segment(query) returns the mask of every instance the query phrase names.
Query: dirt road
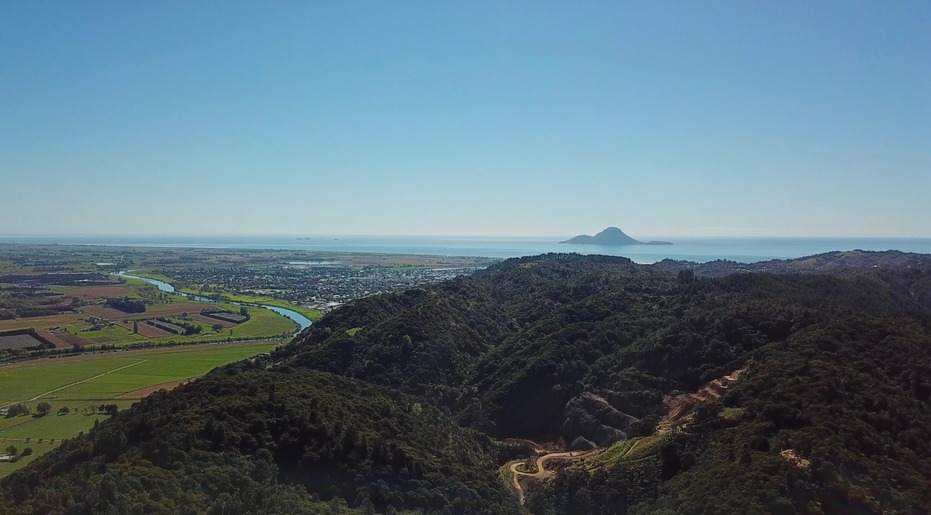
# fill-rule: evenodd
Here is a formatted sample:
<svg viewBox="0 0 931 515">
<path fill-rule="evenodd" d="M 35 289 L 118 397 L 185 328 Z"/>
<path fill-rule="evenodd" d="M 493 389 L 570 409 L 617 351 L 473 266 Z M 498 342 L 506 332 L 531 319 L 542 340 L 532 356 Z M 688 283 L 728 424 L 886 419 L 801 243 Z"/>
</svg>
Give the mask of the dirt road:
<svg viewBox="0 0 931 515">
<path fill-rule="evenodd" d="M 520 460 L 509 463 L 507 467 L 512 476 L 513 485 L 518 494 L 520 502 L 523 506 L 524 500 L 524 491 L 519 481 L 519 477 L 522 476 L 538 479 L 545 479 L 553 476 L 555 472 L 551 470 L 546 469 L 545 464 L 549 461 L 556 459 L 560 459 L 577 460 L 589 457 L 601 451 L 601 449 L 581 452 L 558 452 L 542 454 L 537 457 L 536 462 L 536 472 L 528 473 L 517 469 L 524 464 L 524 460 Z"/>
</svg>

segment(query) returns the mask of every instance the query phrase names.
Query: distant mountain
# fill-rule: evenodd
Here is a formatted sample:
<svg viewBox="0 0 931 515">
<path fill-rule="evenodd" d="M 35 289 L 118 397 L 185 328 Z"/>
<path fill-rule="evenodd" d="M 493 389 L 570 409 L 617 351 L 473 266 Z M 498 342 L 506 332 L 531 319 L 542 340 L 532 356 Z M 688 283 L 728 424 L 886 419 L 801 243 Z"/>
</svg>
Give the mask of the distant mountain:
<svg viewBox="0 0 931 515">
<path fill-rule="evenodd" d="M 617 227 L 609 227 L 593 236 L 585 235 L 576 236 L 568 240 L 560 242 L 567 244 L 582 244 L 612 246 L 637 245 L 672 245 L 672 242 L 658 241 L 642 242 L 630 237 Z"/>
</svg>

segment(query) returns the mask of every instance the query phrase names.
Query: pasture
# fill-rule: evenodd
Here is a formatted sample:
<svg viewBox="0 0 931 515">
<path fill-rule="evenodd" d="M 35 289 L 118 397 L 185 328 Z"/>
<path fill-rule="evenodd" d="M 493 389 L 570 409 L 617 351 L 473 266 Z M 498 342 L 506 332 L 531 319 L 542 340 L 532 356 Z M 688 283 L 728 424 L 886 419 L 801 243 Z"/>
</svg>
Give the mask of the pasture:
<svg viewBox="0 0 931 515">
<path fill-rule="evenodd" d="M 129 314 L 118 310 L 97 305 L 80 307 L 81 313 L 44 316 L 0 321 L 0 331 L 34 328 L 41 332 L 53 328 L 62 328 L 68 331 L 48 339 L 57 344 L 60 340 L 63 347 L 75 342 L 85 346 L 104 345 L 122 346 L 132 343 L 147 342 L 151 343 L 223 341 L 272 337 L 292 334 L 299 328 L 296 323 L 267 309 L 248 306 L 250 319 L 238 325 L 234 325 L 199 316 L 200 310 L 211 307 L 238 313 L 240 306 L 220 303 L 200 303 L 187 301 L 153 305 L 144 313 Z M 204 326 L 201 333 L 186 336 L 172 334 L 152 327 L 140 321 L 157 317 L 176 318 L 187 312 L 192 324 Z M 132 333 L 133 321 L 138 321 L 139 334 Z M 214 323 L 224 327 L 219 331 L 212 330 Z M 103 323 L 93 320 L 93 316 L 104 319 Z"/>
<path fill-rule="evenodd" d="M 162 386 L 171 387 L 182 381 L 201 376 L 216 367 L 273 350 L 278 342 L 216 344 L 100 353 L 61 358 L 48 358 L 0 367 L 0 407 L 22 402 L 34 412 L 40 402 L 51 404 L 51 413 L 42 417 L 23 415 L 0 419 L 0 450 L 12 444 L 19 448 L 32 447 L 34 454 L 14 464 L 0 463 L 0 477 L 4 477 L 40 455 L 53 449 L 62 438 L 70 438 L 93 427 L 95 421 L 105 419 L 106 415 L 97 412 L 96 408 L 103 404 L 115 404 L 121 409 L 127 408 L 138 398 Z M 62 407 L 68 407 L 68 414 L 57 414 Z"/>
<path fill-rule="evenodd" d="M 260 296 L 244 294 L 238 294 L 223 292 L 223 297 L 235 302 L 254 304 L 263 304 L 293 310 L 303 315 L 313 321 L 319 320 L 323 314 L 318 310 L 294 304 L 285 300 L 267 296 Z"/>
<path fill-rule="evenodd" d="M 114 399 L 118 395 L 148 386 L 202 375 L 217 366 L 269 351 L 277 346 L 277 342 L 248 342 L 231 344 L 213 344 L 98 353 L 69 357 L 39 359 L 0 368 L 0 407 L 16 402 L 33 402 L 48 401 L 54 406 L 56 402 L 95 400 L 102 401 Z"/>
</svg>

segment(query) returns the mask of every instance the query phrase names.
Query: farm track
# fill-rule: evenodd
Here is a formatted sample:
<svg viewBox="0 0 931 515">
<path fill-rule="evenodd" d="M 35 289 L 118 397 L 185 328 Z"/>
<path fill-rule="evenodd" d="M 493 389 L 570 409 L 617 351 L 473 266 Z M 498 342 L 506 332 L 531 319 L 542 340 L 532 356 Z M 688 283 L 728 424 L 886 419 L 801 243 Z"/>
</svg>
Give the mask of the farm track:
<svg viewBox="0 0 931 515">
<path fill-rule="evenodd" d="M 512 476 L 513 485 L 518 494 L 521 505 L 523 505 L 525 498 L 524 491 L 519 480 L 520 476 L 530 477 L 539 480 L 546 479 L 553 476 L 554 472 L 545 468 L 545 463 L 555 459 L 579 460 L 591 457 L 600 453 L 603 449 L 595 449 L 590 451 L 578 452 L 573 451 L 548 453 L 538 456 L 536 460 L 536 472 L 532 473 L 524 472 L 517 469 L 523 464 L 523 459 L 509 463 L 507 467 Z"/>
<path fill-rule="evenodd" d="M 193 379 L 184 379 L 162 383 L 143 388 L 122 394 L 116 397 L 117 399 L 126 400 L 126 399 L 133 400 L 141 399 L 159 390 L 164 389 L 169 391 Z"/>
<path fill-rule="evenodd" d="M 697 404 L 719 398 L 743 376 L 750 369 L 748 364 L 732 373 L 711 381 L 695 392 L 671 396 L 665 396 L 664 403 L 668 413 L 658 425 L 654 435 L 660 435 L 673 431 L 675 423 L 685 418 Z M 554 472 L 545 468 L 546 462 L 556 459 L 575 460 L 580 460 L 599 455 L 605 449 L 594 449 L 590 451 L 578 452 L 552 452 L 539 455 L 536 460 L 536 472 L 531 473 L 518 470 L 523 464 L 525 460 L 519 460 L 508 463 L 506 467 L 512 478 L 512 486 L 518 495 L 521 506 L 525 501 L 524 489 L 520 482 L 521 477 L 543 480 L 553 476 Z M 647 438 L 636 438 L 620 458 L 625 459 L 646 443 Z M 645 458 L 638 458 L 634 461 L 639 461 Z"/>
<path fill-rule="evenodd" d="M 120 367 L 111 370 L 80 381 L 75 382 L 40 394 L 28 400 L 27 402 L 35 401 L 43 397 L 57 392 L 107 375 L 132 367 L 148 361 L 148 359 L 143 359 L 134 363 Z"/>
</svg>

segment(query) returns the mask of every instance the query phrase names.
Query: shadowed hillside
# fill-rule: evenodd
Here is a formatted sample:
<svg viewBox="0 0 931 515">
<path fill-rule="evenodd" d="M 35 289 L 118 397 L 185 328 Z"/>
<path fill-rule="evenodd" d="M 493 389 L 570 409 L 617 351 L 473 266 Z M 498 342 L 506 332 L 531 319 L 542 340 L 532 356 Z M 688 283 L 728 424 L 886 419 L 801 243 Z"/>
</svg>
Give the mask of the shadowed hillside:
<svg viewBox="0 0 931 515">
<path fill-rule="evenodd" d="M 589 459 L 569 460 L 526 483 L 524 508 L 535 513 L 772 513 L 922 512 L 931 507 L 931 316 L 931 270 L 923 266 L 865 266 L 877 256 L 824 273 L 740 273 L 714 278 L 681 269 L 636 265 L 623 258 L 557 254 L 508 260 L 478 273 L 430 287 L 363 299 L 333 312 L 270 357 L 230 366 L 171 393 L 157 394 L 1 483 L 0 494 L 24 512 L 48 510 L 70 498 L 79 511 L 106 511 L 108 506 L 138 506 L 140 511 L 171 511 L 184 504 L 219 512 L 220 504 L 248 511 L 311 509 L 378 511 L 410 509 L 442 513 L 519 512 L 506 462 L 530 457 L 526 445 L 498 443 L 503 438 L 522 438 L 557 447 L 570 444 L 599 449 Z M 690 399 L 688 407 L 670 419 L 671 398 Z M 269 488 L 282 493 L 271 499 L 259 493 Z"/>
</svg>

